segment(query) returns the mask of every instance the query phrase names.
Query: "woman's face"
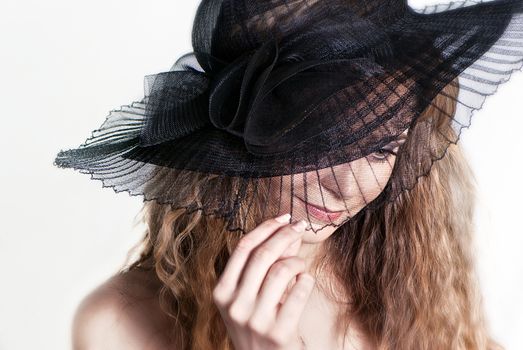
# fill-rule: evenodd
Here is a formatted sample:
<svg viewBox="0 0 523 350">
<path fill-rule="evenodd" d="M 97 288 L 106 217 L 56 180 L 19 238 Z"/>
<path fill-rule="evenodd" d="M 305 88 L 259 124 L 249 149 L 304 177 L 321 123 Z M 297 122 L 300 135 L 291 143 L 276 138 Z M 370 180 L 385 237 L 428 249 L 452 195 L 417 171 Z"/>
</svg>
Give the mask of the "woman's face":
<svg viewBox="0 0 523 350">
<path fill-rule="evenodd" d="M 337 228 L 336 226 L 328 226 L 321 228 L 329 223 L 340 224 L 348 218 L 353 216 L 379 195 L 389 180 L 395 162 L 397 150 L 405 141 L 408 132 L 408 128 L 400 136 L 378 151 L 353 161 L 322 169 L 305 173 L 305 182 L 303 174 L 293 175 L 292 208 L 293 221 L 304 219 L 311 222 L 317 232 L 312 232 L 310 224 L 303 237 L 303 242 L 310 243 L 321 242 L 330 236 Z M 291 198 L 291 176 L 283 176 L 282 192 L 281 199 Z M 290 212 L 291 202 L 282 202 L 279 214 Z M 303 203 L 306 197 L 308 204 Z M 279 197 L 279 193 L 272 194 Z"/>
</svg>

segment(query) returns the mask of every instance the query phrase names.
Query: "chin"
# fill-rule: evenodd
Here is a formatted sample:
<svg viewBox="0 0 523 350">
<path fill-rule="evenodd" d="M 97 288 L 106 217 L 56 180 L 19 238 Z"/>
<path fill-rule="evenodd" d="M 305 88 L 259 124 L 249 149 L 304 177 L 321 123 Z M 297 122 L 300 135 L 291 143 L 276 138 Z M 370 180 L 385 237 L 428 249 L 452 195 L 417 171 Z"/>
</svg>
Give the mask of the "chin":
<svg viewBox="0 0 523 350">
<path fill-rule="evenodd" d="M 305 243 L 318 243 L 323 241 L 332 235 L 338 227 L 332 226 L 326 226 L 319 230 L 320 231 L 315 232 L 311 229 L 306 230 L 306 231 L 303 236 L 302 241 Z M 314 227 L 316 230 L 323 226 L 323 225 L 313 223 Z"/>
</svg>

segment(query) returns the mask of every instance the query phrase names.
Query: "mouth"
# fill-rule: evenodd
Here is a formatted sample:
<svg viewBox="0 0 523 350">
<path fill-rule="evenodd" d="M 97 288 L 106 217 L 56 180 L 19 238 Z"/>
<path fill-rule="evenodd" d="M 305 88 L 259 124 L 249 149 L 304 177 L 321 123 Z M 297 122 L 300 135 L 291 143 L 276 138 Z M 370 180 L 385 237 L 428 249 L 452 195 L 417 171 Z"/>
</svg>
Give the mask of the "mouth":
<svg viewBox="0 0 523 350">
<path fill-rule="evenodd" d="M 307 211 L 315 218 L 324 222 L 329 222 L 334 221 L 339 218 L 342 214 L 344 210 L 338 211 L 334 211 L 326 210 L 320 207 L 310 203 L 307 203 L 299 197 L 295 196 L 299 201 L 305 205 L 306 205 Z"/>
</svg>

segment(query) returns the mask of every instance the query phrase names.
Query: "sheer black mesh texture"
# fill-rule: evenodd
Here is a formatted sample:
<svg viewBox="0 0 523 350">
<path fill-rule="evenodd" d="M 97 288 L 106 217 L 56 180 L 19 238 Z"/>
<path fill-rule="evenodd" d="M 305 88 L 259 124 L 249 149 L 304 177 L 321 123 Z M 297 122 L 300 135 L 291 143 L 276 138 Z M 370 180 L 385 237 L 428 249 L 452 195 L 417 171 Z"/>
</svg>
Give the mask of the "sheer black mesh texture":
<svg viewBox="0 0 523 350">
<path fill-rule="evenodd" d="M 78 148 L 59 152 L 54 164 L 60 167 L 71 167 L 102 181 L 104 186 L 188 210 L 201 210 L 208 215 L 217 215 L 227 221 L 228 229 L 246 232 L 265 219 L 287 212 L 292 214 L 291 222 L 307 218 L 314 233 L 327 226 L 339 226 L 356 215 L 395 200 L 403 192 L 413 188 L 420 177 L 428 174 L 434 162 L 444 156 L 448 146 L 458 141 L 462 129 L 469 126 L 473 112 L 481 108 L 485 99 L 523 65 L 523 1 L 458 1 L 412 10 L 405 1 L 292 0 L 216 1 L 203 0 L 199 7 L 193 26 L 193 51 L 179 58 L 169 71 L 146 76 L 144 98 L 110 112 L 104 123 Z"/>
</svg>

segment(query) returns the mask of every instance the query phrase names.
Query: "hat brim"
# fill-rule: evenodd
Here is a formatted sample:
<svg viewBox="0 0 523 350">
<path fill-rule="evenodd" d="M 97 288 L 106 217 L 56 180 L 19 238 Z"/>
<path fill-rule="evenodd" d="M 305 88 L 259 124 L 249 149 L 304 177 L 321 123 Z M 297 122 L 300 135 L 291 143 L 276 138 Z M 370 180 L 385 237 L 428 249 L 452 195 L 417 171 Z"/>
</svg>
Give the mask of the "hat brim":
<svg viewBox="0 0 523 350">
<path fill-rule="evenodd" d="M 394 53 L 394 73 L 379 79 L 390 90 L 388 95 L 376 96 L 374 101 L 365 100 L 364 84 L 347 96 L 347 90 L 330 93 L 329 98 L 337 101 L 358 96 L 371 113 L 379 107 L 400 108 L 391 119 L 380 122 L 375 117 L 371 132 L 386 129 L 390 138 L 375 138 L 373 143 L 362 144 L 363 139 L 357 139 L 357 129 L 347 123 L 341 123 L 339 129 L 333 128 L 329 135 L 337 135 L 337 144 L 345 151 L 352 146 L 360 151 L 352 154 L 351 158 L 340 157 L 339 148 L 319 164 L 320 152 L 311 154 L 311 150 L 322 150 L 321 144 L 332 148 L 333 144 L 323 135 L 310 135 L 294 150 L 291 158 L 285 153 L 261 156 L 249 153 L 242 138 L 233 136 L 210 125 L 202 126 L 180 137 L 151 146 L 140 146 L 140 132 L 145 122 L 147 107 L 146 100 L 136 101 L 111 112 L 104 123 L 79 148 L 59 152 L 54 162 L 56 166 L 75 169 L 103 182 L 103 187 L 112 187 L 115 192 L 127 191 L 132 195 L 143 195 L 145 200 L 170 201 L 175 184 L 165 183 L 166 188 L 145 186 L 154 178 L 156 184 L 161 183 L 159 176 L 169 177 L 168 172 L 188 171 L 217 176 L 229 176 L 249 179 L 297 173 L 335 165 L 376 150 L 414 124 L 418 116 L 431 104 L 433 99 L 446 85 L 459 81 L 460 92 L 456 101 L 458 108 L 455 115 L 449 116 L 455 129 L 455 138 L 449 138 L 448 134 L 442 134 L 437 151 L 431 150 L 423 168 L 413 170 L 410 184 L 404 183 L 394 191 L 395 195 L 412 186 L 413 180 L 428 172 L 433 162 L 441 158 L 450 144 L 458 141 L 462 129 L 469 126 L 473 112 L 482 108 L 485 98 L 497 91 L 498 86 L 509 80 L 513 72 L 523 67 L 523 1 L 492 1 L 466 6 L 467 1 L 453 3 L 453 9 L 437 12 L 438 7 L 427 7 L 423 13 L 410 10 L 390 30 L 396 49 Z M 291 132 L 302 133 L 309 128 L 332 107 L 326 103 L 315 108 L 297 129 Z M 410 90 L 398 95 L 397 90 L 411 80 L 415 82 Z M 398 96 L 392 105 L 387 105 L 389 96 Z M 338 116 L 347 118 L 347 110 L 338 111 Z M 329 114 L 333 121 L 339 122 L 335 115 Z M 406 103 L 415 97 L 416 104 Z M 424 93 L 420 99 L 420 88 Z M 172 71 L 173 75 L 183 73 Z"/>
</svg>

